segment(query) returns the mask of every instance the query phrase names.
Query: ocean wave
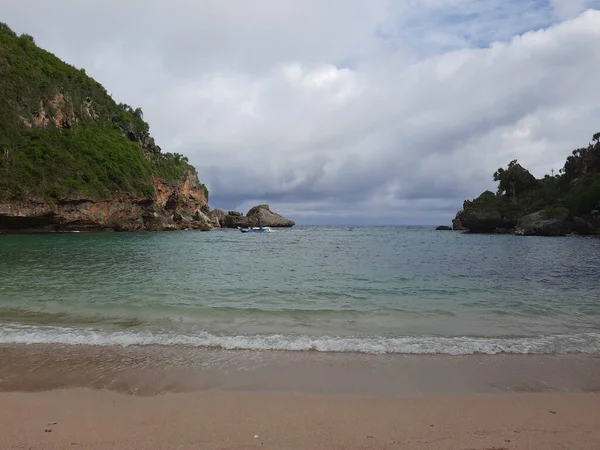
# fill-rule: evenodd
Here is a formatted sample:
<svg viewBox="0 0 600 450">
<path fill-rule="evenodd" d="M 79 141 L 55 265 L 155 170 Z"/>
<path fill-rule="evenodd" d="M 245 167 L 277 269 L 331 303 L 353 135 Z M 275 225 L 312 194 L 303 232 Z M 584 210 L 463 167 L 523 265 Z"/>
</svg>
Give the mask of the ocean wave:
<svg viewBox="0 0 600 450">
<path fill-rule="evenodd" d="M 233 350 L 263 350 L 337 352 L 377 354 L 433 354 L 456 355 L 485 354 L 600 354 L 600 333 L 511 338 L 453 337 L 420 336 L 416 337 L 369 337 L 361 338 L 270 335 L 252 335 L 224 336 L 203 332 L 188 334 L 169 332 L 131 331 L 111 331 L 51 326 L 35 326 L 9 324 L 0 326 L 0 344 L 51 344 L 116 346 L 142 346 L 147 345 L 186 346 Z"/>
</svg>

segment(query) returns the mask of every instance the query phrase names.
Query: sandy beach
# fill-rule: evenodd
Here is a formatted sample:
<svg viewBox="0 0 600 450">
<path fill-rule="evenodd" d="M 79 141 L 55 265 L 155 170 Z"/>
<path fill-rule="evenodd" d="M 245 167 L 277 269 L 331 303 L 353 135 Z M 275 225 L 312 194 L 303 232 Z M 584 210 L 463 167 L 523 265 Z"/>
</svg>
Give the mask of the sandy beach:
<svg viewBox="0 0 600 450">
<path fill-rule="evenodd" d="M 145 397 L 82 389 L 33 393 L 0 393 L 1 449 L 57 449 L 74 448 L 97 449 L 291 449 L 511 449 L 600 449 L 600 396 L 595 394 L 573 395 L 526 394 L 491 396 L 449 396 L 392 398 L 290 395 L 281 394 L 209 392 L 188 394 L 169 394 Z"/>
<path fill-rule="evenodd" d="M 597 375 L 600 371 L 600 359 L 581 355 L 546 356 L 514 355 L 429 356 L 337 354 L 313 352 L 252 352 L 194 349 L 182 347 L 117 347 L 42 345 L 2 345 L 0 355 L 0 449 L 253 449 L 474 449 L 478 450 L 555 449 L 600 449 L 600 399 Z"/>
</svg>

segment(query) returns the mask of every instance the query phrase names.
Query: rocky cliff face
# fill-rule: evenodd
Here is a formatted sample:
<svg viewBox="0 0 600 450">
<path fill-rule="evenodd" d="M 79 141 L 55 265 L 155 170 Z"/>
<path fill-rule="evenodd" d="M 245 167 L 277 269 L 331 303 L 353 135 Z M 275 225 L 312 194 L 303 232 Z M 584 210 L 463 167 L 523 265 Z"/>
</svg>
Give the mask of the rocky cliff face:
<svg viewBox="0 0 600 450">
<path fill-rule="evenodd" d="M 144 121 L 142 109 L 115 102 L 102 85 L 88 76 L 85 71 L 66 64 L 54 55 L 38 47 L 30 35 L 17 36 L 6 24 L 0 23 L 0 231 L 135 230 L 210 229 L 212 221 L 205 215 L 210 211 L 207 204 L 208 190 L 199 183 L 196 171 L 184 156 L 176 153 L 163 153 L 150 134 L 149 124 Z"/>
<path fill-rule="evenodd" d="M 117 196 L 109 200 L 95 201 L 84 198 L 66 198 L 52 202 L 34 198 L 17 202 L 0 202 L 0 231 L 9 232 L 40 232 L 85 230 L 90 231 L 110 230 L 123 231 L 149 230 L 154 231 L 189 229 L 210 230 L 214 224 L 201 212 L 208 207 L 205 191 L 194 172 L 190 172 L 182 181 L 170 182 L 160 179 L 154 179 L 155 195 L 146 197 L 139 197 L 128 195 Z"/>
</svg>

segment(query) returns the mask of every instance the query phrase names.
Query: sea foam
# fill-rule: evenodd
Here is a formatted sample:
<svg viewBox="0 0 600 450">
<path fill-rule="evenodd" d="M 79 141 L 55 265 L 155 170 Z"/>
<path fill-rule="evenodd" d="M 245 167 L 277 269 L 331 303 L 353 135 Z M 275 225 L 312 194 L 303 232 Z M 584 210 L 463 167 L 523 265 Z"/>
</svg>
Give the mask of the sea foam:
<svg viewBox="0 0 600 450">
<path fill-rule="evenodd" d="M 73 328 L 54 326 L 36 326 L 13 324 L 0 325 L 0 344 L 59 344 L 108 346 L 163 345 L 171 346 L 175 345 L 232 350 L 267 350 L 292 351 L 349 352 L 383 355 L 384 354 L 434 354 L 457 355 L 484 354 L 600 354 L 600 333 L 585 333 L 569 335 L 554 335 L 534 337 L 514 337 L 508 338 L 411 336 L 391 338 L 387 337 L 369 337 L 353 338 L 343 337 L 275 335 L 217 335 L 206 332 L 187 334 L 170 332 L 132 331 L 111 331 L 95 329 Z"/>
</svg>

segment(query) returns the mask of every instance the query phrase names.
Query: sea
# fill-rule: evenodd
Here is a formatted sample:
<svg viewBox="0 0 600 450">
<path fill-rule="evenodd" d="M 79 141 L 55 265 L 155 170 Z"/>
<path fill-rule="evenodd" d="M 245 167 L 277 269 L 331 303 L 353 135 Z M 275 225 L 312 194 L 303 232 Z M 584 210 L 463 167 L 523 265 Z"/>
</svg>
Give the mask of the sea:
<svg viewBox="0 0 600 450">
<path fill-rule="evenodd" d="M 434 355 L 511 354 L 557 355 L 568 354 L 600 355 L 600 239 L 592 237 L 527 237 L 507 235 L 483 235 L 436 230 L 431 227 L 355 227 L 299 226 L 289 229 L 276 229 L 271 233 L 241 233 L 237 230 L 118 233 L 61 233 L 0 236 L 0 344 L 84 344 L 96 346 L 173 346 L 227 350 Z"/>
</svg>

